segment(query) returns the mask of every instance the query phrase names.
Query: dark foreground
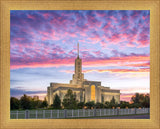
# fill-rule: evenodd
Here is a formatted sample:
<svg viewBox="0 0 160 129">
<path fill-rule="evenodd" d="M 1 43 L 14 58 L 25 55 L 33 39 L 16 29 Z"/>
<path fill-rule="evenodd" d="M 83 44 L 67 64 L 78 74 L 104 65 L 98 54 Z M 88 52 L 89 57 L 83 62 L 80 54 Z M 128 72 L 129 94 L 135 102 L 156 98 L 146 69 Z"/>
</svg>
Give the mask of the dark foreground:
<svg viewBox="0 0 160 129">
<path fill-rule="evenodd" d="M 144 115 L 135 115 L 123 116 L 119 116 L 105 117 L 100 117 L 86 118 L 81 118 L 84 119 L 150 119 L 150 115 L 148 114 Z M 80 118 L 79 117 L 79 119 L 80 119 Z"/>
</svg>

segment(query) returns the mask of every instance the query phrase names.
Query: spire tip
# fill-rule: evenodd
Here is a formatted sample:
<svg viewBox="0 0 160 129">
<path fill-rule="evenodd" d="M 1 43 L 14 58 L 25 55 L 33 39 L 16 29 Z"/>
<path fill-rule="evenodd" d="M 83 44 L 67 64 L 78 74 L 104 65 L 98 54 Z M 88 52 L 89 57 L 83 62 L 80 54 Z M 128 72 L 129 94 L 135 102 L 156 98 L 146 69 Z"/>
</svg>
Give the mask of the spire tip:
<svg viewBox="0 0 160 129">
<path fill-rule="evenodd" d="M 78 54 L 78 59 L 79 57 L 79 41 L 78 44 L 78 48 L 77 46 Z"/>
</svg>

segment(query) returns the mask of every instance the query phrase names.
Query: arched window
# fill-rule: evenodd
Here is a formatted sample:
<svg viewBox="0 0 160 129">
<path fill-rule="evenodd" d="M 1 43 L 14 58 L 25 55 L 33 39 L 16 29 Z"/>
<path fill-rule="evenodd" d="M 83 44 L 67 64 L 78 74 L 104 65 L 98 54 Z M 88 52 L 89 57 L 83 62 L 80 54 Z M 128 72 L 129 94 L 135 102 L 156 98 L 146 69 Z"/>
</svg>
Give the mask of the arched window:
<svg viewBox="0 0 160 129">
<path fill-rule="evenodd" d="M 91 101 L 95 101 L 95 85 L 92 85 L 91 88 Z"/>
</svg>

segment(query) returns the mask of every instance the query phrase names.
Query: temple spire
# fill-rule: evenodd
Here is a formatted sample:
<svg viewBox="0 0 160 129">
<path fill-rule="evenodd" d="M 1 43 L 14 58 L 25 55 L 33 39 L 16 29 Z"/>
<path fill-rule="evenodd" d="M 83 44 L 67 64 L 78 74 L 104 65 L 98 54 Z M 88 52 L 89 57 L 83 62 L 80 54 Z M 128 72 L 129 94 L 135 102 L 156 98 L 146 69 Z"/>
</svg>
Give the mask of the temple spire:
<svg viewBox="0 0 160 129">
<path fill-rule="evenodd" d="M 77 56 L 79 59 L 79 43 L 78 41 L 77 50 L 78 56 Z"/>
</svg>

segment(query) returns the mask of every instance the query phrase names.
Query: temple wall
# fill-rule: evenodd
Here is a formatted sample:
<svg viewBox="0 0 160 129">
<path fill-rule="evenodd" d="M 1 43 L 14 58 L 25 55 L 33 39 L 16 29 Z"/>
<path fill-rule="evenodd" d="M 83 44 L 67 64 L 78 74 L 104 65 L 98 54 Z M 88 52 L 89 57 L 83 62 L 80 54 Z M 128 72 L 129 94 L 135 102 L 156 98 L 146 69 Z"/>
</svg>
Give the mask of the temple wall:
<svg viewBox="0 0 160 129">
<path fill-rule="evenodd" d="M 76 94 L 76 98 L 79 102 L 81 101 L 85 101 L 85 103 L 91 101 L 91 93 L 92 95 L 91 87 L 92 85 L 95 86 L 95 103 L 98 102 L 102 102 L 102 95 L 103 97 L 103 102 L 109 101 L 109 103 L 114 95 L 114 99 L 115 97 L 116 102 L 120 103 L 120 91 L 118 90 L 113 90 L 107 87 L 103 87 L 98 84 L 100 84 L 99 82 L 89 81 L 88 80 L 88 84 L 86 80 L 86 84 L 88 85 L 74 85 L 70 84 L 56 83 L 51 83 L 51 86 L 47 88 L 47 100 L 49 105 L 53 104 L 53 102 L 55 94 L 59 95 L 62 103 L 64 97 L 70 87 L 73 92 L 74 95 L 74 93 Z M 61 89 L 58 89 L 59 88 Z"/>
<path fill-rule="evenodd" d="M 89 85 L 84 85 L 85 93 L 85 102 L 94 101 L 95 103 L 100 102 L 101 102 L 101 86 L 98 85 L 101 83 L 97 82 L 91 81 L 87 84 Z M 91 92 L 94 92 L 90 89 L 93 89 L 90 87 L 95 86 L 95 93 L 95 98 L 93 101 L 91 97 L 92 95 L 93 93 L 94 95 L 94 93 Z"/>
<path fill-rule="evenodd" d="M 114 97 L 117 103 L 120 103 L 120 93 L 116 93 L 110 92 L 112 93 L 108 92 L 103 92 L 102 94 L 104 97 L 104 102 L 109 101 L 109 103 L 112 99 L 114 95 Z"/>
<path fill-rule="evenodd" d="M 91 101 L 91 89 L 88 85 L 84 85 L 85 91 L 85 102 Z"/>
<path fill-rule="evenodd" d="M 101 88 L 102 87 L 98 86 L 96 88 L 96 98 L 95 103 L 100 102 L 101 102 Z"/>
<path fill-rule="evenodd" d="M 75 84 L 71 84 L 59 83 L 50 83 L 50 86 L 54 89 L 58 88 L 59 87 L 68 87 L 79 88 L 83 86 Z"/>
</svg>

